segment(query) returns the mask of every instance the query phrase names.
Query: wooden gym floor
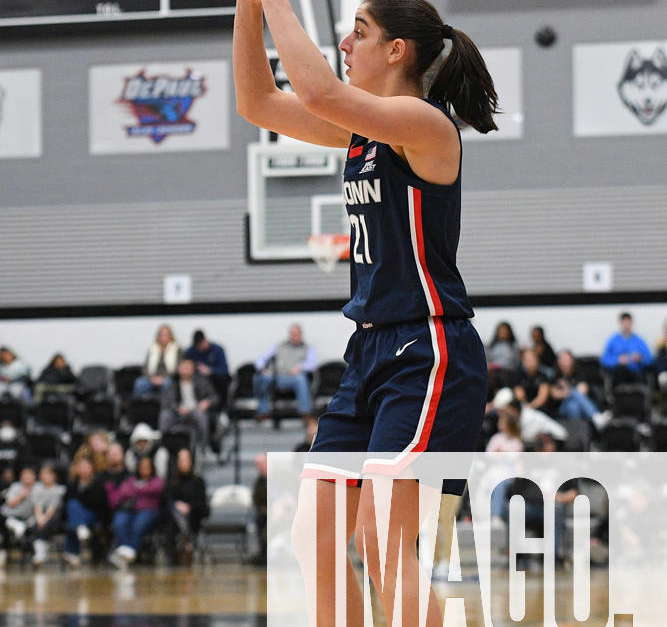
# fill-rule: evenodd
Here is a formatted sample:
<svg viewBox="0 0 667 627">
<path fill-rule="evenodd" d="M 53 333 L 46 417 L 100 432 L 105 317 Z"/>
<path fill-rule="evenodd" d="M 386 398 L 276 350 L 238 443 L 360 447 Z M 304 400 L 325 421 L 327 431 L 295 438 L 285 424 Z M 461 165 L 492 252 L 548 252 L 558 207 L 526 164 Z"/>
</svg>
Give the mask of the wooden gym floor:
<svg viewBox="0 0 667 627">
<path fill-rule="evenodd" d="M 36 573 L 30 568 L 12 567 L 0 572 L 0 627 L 266 627 L 266 578 L 264 569 L 230 563 L 220 565 L 185 568 L 139 567 L 131 571 L 121 572 L 105 568 L 83 568 L 78 571 L 65 571 L 55 566 L 48 566 Z M 594 574 L 592 585 L 594 616 L 601 599 L 596 599 Z M 373 603 L 376 627 L 386 625 Z M 534 616 L 523 624 L 527 627 L 539 627 L 543 623 L 535 621 Z M 442 596 L 445 584 L 435 584 L 436 592 Z M 477 627 L 480 623 L 473 619 L 466 627 Z M 527 585 L 530 592 L 532 576 L 528 575 Z M 535 610 L 528 602 L 529 614 Z"/>
</svg>

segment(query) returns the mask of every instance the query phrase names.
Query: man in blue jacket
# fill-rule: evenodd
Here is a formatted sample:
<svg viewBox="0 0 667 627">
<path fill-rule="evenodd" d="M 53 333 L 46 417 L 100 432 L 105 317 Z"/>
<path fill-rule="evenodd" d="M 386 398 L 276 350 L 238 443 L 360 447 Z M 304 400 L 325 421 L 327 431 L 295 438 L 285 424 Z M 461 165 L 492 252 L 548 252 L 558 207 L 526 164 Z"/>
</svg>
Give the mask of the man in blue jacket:
<svg viewBox="0 0 667 627">
<path fill-rule="evenodd" d="M 225 351 L 223 347 L 213 342 L 209 341 L 202 330 L 196 330 L 193 335 L 192 346 L 186 350 L 184 357 L 194 362 L 198 373 L 205 376 L 209 379 L 218 395 L 221 408 L 225 409 L 227 402 L 227 390 L 230 378 Z"/>
<path fill-rule="evenodd" d="M 601 360 L 602 366 L 611 373 L 613 384 L 641 382 L 645 381 L 646 370 L 652 363 L 651 351 L 644 340 L 633 332 L 633 319 L 630 313 L 624 312 L 619 316 L 620 331 L 609 338 L 606 344 Z"/>
</svg>

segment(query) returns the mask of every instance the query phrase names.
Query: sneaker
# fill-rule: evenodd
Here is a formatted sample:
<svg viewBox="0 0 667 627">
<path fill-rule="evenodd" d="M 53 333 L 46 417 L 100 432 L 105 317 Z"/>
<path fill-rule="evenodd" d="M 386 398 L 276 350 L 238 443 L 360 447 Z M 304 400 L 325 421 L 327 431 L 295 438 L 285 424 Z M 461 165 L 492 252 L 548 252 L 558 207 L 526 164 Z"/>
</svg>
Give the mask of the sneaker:
<svg viewBox="0 0 667 627">
<path fill-rule="evenodd" d="M 76 530 L 78 538 L 80 542 L 85 542 L 89 540 L 91 535 L 91 531 L 87 526 L 83 525 L 79 525 Z"/>
<path fill-rule="evenodd" d="M 0 550 L 0 568 L 4 568 L 6 564 L 7 560 L 7 551 L 5 550 Z"/>
<path fill-rule="evenodd" d="M 136 552 L 131 546 L 122 545 L 117 548 L 117 551 L 122 558 L 128 563 L 133 562 L 136 558 Z"/>
<path fill-rule="evenodd" d="M 120 554 L 119 549 L 115 549 L 109 556 L 108 561 L 114 566 L 120 570 L 126 570 L 128 565 L 127 560 Z"/>
<path fill-rule="evenodd" d="M 27 527 L 26 523 L 18 519 L 14 518 L 8 518 L 6 521 L 6 527 L 10 529 L 18 541 L 24 536 Z"/>
<path fill-rule="evenodd" d="M 33 565 L 38 566 L 42 565 L 46 561 L 48 554 L 48 543 L 43 540 L 35 540 L 33 544 L 34 552 L 33 560 Z"/>
<path fill-rule="evenodd" d="M 63 559 L 67 565 L 73 568 L 78 568 L 81 564 L 81 560 L 79 556 L 75 554 L 65 552 L 63 555 Z"/>
</svg>

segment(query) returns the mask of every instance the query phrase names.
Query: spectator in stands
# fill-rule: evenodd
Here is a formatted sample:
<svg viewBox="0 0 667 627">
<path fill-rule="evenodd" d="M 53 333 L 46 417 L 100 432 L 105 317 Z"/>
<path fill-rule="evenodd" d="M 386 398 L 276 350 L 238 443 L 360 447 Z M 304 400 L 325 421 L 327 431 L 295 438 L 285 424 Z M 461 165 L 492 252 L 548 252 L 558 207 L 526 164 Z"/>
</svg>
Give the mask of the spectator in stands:
<svg viewBox="0 0 667 627">
<path fill-rule="evenodd" d="M 533 481 L 525 479 L 515 479 L 508 493 L 503 515 L 504 521 L 509 522 L 509 498 L 516 494 L 521 495 L 525 503 L 525 521 L 526 527 L 535 531 L 538 537 L 542 537 L 544 530 L 544 496 L 539 486 Z M 555 497 L 555 544 L 556 566 L 562 566 L 563 562 L 562 548 L 566 532 L 566 509 L 575 499 L 579 492 L 578 481 L 574 479 L 566 482 L 559 487 Z M 548 434 L 540 434 L 536 440 L 535 451 L 543 453 L 551 453 L 557 451 L 557 445 L 554 439 Z"/>
<path fill-rule="evenodd" d="M 26 532 L 34 523 L 34 509 L 33 494 L 36 478 L 35 470 L 31 467 L 24 467 L 21 471 L 18 482 L 14 482 L 7 491 L 4 504 L 0 508 L 0 535 L 2 539 L 2 548 L 0 552 L 0 565 L 4 566 L 11 537 L 20 540 L 25 536 Z"/>
<path fill-rule="evenodd" d="M 218 344 L 209 341 L 202 330 L 196 330 L 193 335 L 192 346 L 187 349 L 184 356 L 194 362 L 197 370 L 202 375 L 208 377 L 215 388 L 217 393 L 220 394 L 222 390 L 226 390 L 229 379 L 229 371 L 225 351 L 223 347 Z M 226 404 L 226 398 L 221 398 L 221 402 Z"/>
<path fill-rule="evenodd" d="M 194 362 L 189 359 L 183 359 L 178 366 L 178 373 L 171 385 L 163 390 L 161 402 L 160 429 L 164 432 L 185 428 L 194 431 L 198 444 L 204 448 L 208 443 L 208 411 L 217 400 L 217 396 L 208 378 L 196 371 Z"/>
<path fill-rule="evenodd" d="M 556 355 L 551 345 L 546 339 L 543 327 L 539 326 L 534 326 L 531 330 L 531 336 L 533 343 L 533 349 L 537 356 L 540 366 L 551 371 L 555 368 L 556 362 Z"/>
<path fill-rule="evenodd" d="M 251 563 L 260 566 L 266 565 L 267 555 L 267 475 L 268 471 L 267 458 L 266 453 L 260 453 L 255 457 L 255 462 L 258 472 L 257 478 L 254 483 L 252 496 L 255 510 L 255 519 L 257 527 L 257 533 L 260 546 L 259 552 L 251 558 Z"/>
<path fill-rule="evenodd" d="M 522 355 L 522 370 L 519 379 L 519 383 L 514 389 L 514 394 L 518 401 L 534 409 L 543 410 L 546 406 L 549 399 L 549 395 L 550 389 L 547 377 L 541 372 L 537 354 L 531 349 L 525 349 Z"/>
<path fill-rule="evenodd" d="M 29 388 L 30 378 L 30 369 L 11 349 L 3 345 L 0 349 L 0 397 L 6 394 L 20 400 L 29 401 L 31 397 Z"/>
<path fill-rule="evenodd" d="M 107 506 L 108 500 L 109 491 L 118 487 L 123 481 L 129 477 L 129 473 L 126 468 L 124 459 L 125 453 L 120 443 L 114 442 L 108 447 L 106 470 L 100 474 L 100 479 L 104 486 L 107 494 Z M 105 513 L 105 522 L 110 523 L 111 519 L 111 510 L 110 505 Z"/>
<path fill-rule="evenodd" d="M 498 410 L 498 432 L 491 437 L 486 448 L 486 452 L 518 453 L 523 451 L 524 447 L 521 438 L 520 416 L 516 408 L 510 405 Z M 491 495 L 491 512 L 492 522 L 496 527 L 502 519 L 507 498 L 506 495 L 511 485 L 511 481 L 507 480 L 498 484 Z"/>
<path fill-rule="evenodd" d="M 658 377 L 658 381 L 660 388 L 664 393 L 667 392 L 667 321 L 664 322 L 663 329 L 663 334 L 657 345 L 655 359 L 655 369 Z"/>
<path fill-rule="evenodd" d="M 312 419 L 312 399 L 308 374 L 313 372 L 318 364 L 314 348 L 304 342 L 301 325 L 292 324 L 289 328 L 287 340 L 274 346 L 256 361 L 255 392 L 259 402 L 257 413 L 257 419 L 261 421 L 267 418 L 269 414 L 271 389 L 274 383 L 278 390 L 292 390 L 296 396 L 299 412 L 305 421 Z"/>
<path fill-rule="evenodd" d="M 487 361 L 490 368 L 497 368 L 509 370 L 518 370 L 520 363 L 520 354 L 518 345 L 512 328 L 509 322 L 503 321 L 497 325 L 493 338 L 486 351 Z"/>
<path fill-rule="evenodd" d="M 209 509 L 205 481 L 193 472 L 193 460 L 192 453 L 189 449 L 183 448 L 177 452 L 176 469 L 173 477 L 167 486 L 166 499 L 169 515 L 167 550 L 169 561 L 174 565 L 178 559 L 182 563 L 189 563 L 192 557 L 194 540 L 199 532 L 203 519 L 209 515 Z"/>
<path fill-rule="evenodd" d="M 588 395 L 589 387 L 586 382 L 578 380 L 575 373 L 575 359 L 570 350 L 563 350 L 558 353 L 556 379 L 550 390 L 550 394 L 555 414 L 566 419 L 585 419 L 598 424 L 597 416 L 600 412 L 597 406 Z"/>
<path fill-rule="evenodd" d="M 652 364 L 652 355 L 645 341 L 638 335 L 633 332 L 633 319 L 630 313 L 624 312 L 619 317 L 620 330 L 608 339 L 601 360 L 601 364 L 611 375 L 613 385 L 627 383 L 644 382 L 646 369 Z"/>
<path fill-rule="evenodd" d="M 149 348 L 144 367 L 144 375 L 136 380 L 134 386 L 134 396 L 141 396 L 159 394 L 164 387 L 169 385 L 172 377 L 176 372 L 181 355 L 181 350 L 176 341 L 172 329 L 169 325 L 163 324 L 158 329 L 154 342 Z"/>
<path fill-rule="evenodd" d="M 505 407 L 517 418 L 521 427 L 521 438 L 525 445 L 534 443 L 540 434 L 546 433 L 558 440 L 563 441 L 567 439 L 568 433 L 564 427 L 544 413 L 518 401 L 510 388 L 503 388 L 497 392 L 491 404 L 492 408 L 499 413 Z"/>
<path fill-rule="evenodd" d="M 86 457 L 82 457 L 75 463 L 73 477 L 68 486 L 65 503 L 67 519 L 65 548 L 63 558 L 68 565 L 74 567 L 80 566 L 81 562 L 80 558 L 81 544 L 89 541 L 93 530 L 103 517 L 106 507 L 106 494 L 100 478 L 95 475 L 94 467 L 92 461 Z"/>
<path fill-rule="evenodd" d="M 9 488 L 15 480 L 15 475 L 13 467 L 11 465 L 7 465 L 2 468 L 0 475 L 0 504 L 4 503 L 5 499 L 6 493 Z"/>
<path fill-rule="evenodd" d="M 107 467 L 108 451 L 111 441 L 109 434 L 102 429 L 98 429 L 89 433 L 86 437 L 84 443 L 78 448 L 73 457 L 71 468 L 71 474 L 75 472 L 78 461 L 83 458 L 89 459 L 93 465 L 94 473 L 101 473 L 105 471 Z"/>
<path fill-rule="evenodd" d="M 164 482 L 161 478 L 156 476 L 152 459 L 147 456 L 141 458 L 138 462 L 136 475 L 128 478 L 116 488 L 109 491 L 109 500 L 114 512 L 112 525 L 115 539 L 116 548 L 109 557 L 110 562 L 117 567 L 123 569 L 135 560 L 144 536 L 151 530 L 158 521 L 164 488 Z"/>
<path fill-rule="evenodd" d="M 49 463 L 43 463 L 40 470 L 40 480 L 33 489 L 33 496 L 35 525 L 33 531 L 33 546 L 34 550 L 33 563 L 36 567 L 42 564 L 47 560 L 50 539 L 59 531 L 62 515 L 62 501 L 66 490 L 64 486 L 58 484 L 55 467 Z"/>
<path fill-rule="evenodd" d="M 52 358 L 49 363 L 42 371 L 35 385 L 35 401 L 40 402 L 43 396 L 48 393 L 63 394 L 68 394 L 73 392 L 77 379 L 64 357 L 61 353 L 56 353 Z"/>
<path fill-rule="evenodd" d="M 130 437 L 130 444 L 125 455 L 125 464 L 126 468 L 129 473 L 136 473 L 139 459 L 145 456 L 149 456 L 153 461 L 156 471 L 157 476 L 164 480 L 167 476 L 169 468 L 169 454 L 167 450 L 159 445 L 160 437 L 160 433 L 153 431 L 146 423 L 139 423 L 135 427 Z"/>
</svg>

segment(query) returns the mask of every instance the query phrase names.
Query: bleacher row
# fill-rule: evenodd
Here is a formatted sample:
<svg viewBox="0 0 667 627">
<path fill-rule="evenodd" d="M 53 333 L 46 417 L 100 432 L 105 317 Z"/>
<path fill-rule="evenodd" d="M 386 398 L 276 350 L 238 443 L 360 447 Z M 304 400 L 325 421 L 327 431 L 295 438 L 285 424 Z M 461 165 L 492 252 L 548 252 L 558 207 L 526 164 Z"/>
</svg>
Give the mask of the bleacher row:
<svg viewBox="0 0 667 627">
<path fill-rule="evenodd" d="M 134 397 L 132 393 L 135 381 L 142 373 L 142 366 L 133 365 L 114 370 L 102 365 L 89 365 L 81 369 L 75 386 L 67 392 L 45 392 L 37 403 L 28 404 L 8 395 L 0 398 L 0 425 L 10 424 L 20 437 L 15 441 L 7 441 L 0 437 L 0 465 L 16 459 L 38 461 L 46 459 L 65 461 L 80 445 L 86 433 L 98 428 L 113 432 L 121 443 L 126 444 L 133 428 L 139 423 L 144 423 L 159 431 L 160 399 L 154 396 Z M 610 410 L 613 418 L 595 441 L 603 450 L 667 450 L 667 395 L 660 393 L 654 377 L 649 374 L 645 383 L 612 387 L 611 378 L 601 367 L 598 356 L 581 356 L 576 359 L 576 368 L 580 378 L 589 384 L 592 395 L 602 410 Z M 220 403 L 211 411 L 211 446 L 217 452 L 224 433 L 217 430 L 217 416 L 224 411 L 232 421 L 254 419 L 258 405 L 253 386 L 255 367 L 251 362 L 239 366 L 222 391 Z M 345 367 L 344 361 L 330 361 L 320 365 L 310 376 L 315 416 L 321 413 L 336 390 Z M 291 392 L 273 389 L 270 415 L 275 427 L 279 428 L 281 421 L 298 416 L 295 397 Z M 496 370 L 490 372 L 490 394 L 511 379 L 513 373 Z M 174 450 L 183 445 L 183 440 L 176 434 L 163 434 L 163 445 Z"/>
<path fill-rule="evenodd" d="M 0 432 L 0 466 L 17 461 L 36 463 L 47 458 L 63 462 L 79 447 L 87 433 L 99 429 L 114 433 L 117 440 L 126 445 L 132 430 L 138 423 L 145 423 L 158 432 L 162 400 L 157 396 L 133 396 L 134 383 L 142 374 L 142 367 L 137 364 L 114 370 L 102 365 L 88 365 L 81 369 L 75 385 L 42 390 L 36 402 L 28 403 L 7 394 L 0 398 L 0 425 L 10 425 L 16 434 L 16 438 L 4 439 Z M 254 364 L 243 364 L 220 390 L 220 381 L 216 381 L 220 400 L 210 411 L 210 442 L 215 453 L 220 451 L 220 439 L 226 434 L 218 428 L 220 414 L 224 412 L 232 420 L 254 419 L 258 404 L 253 392 Z M 322 412 L 338 386 L 345 364 L 336 361 L 323 363 L 311 376 L 313 402 L 317 413 Z M 274 389 L 272 396 L 272 416 L 274 427 L 279 428 L 281 421 L 298 416 L 295 397 L 292 393 Z M 183 445 L 182 434 L 162 433 L 163 445 L 169 450 L 176 450 Z"/>
<path fill-rule="evenodd" d="M 659 387 L 655 374 L 650 368 L 646 370 L 644 380 L 636 383 L 626 383 L 614 385 L 612 374 L 600 365 L 600 357 L 593 355 L 575 357 L 575 370 L 577 378 L 587 383 L 590 389 L 590 396 L 600 409 L 609 413 L 611 418 L 602 430 L 591 434 L 592 448 L 604 451 L 638 451 L 642 450 L 667 451 L 667 393 Z M 510 386 L 516 373 L 500 369 L 496 369 L 489 372 L 489 400 L 500 387 Z M 486 437 L 482 439 L 487 441 L 490 434 L 487 428 Z"/>
</svg>

